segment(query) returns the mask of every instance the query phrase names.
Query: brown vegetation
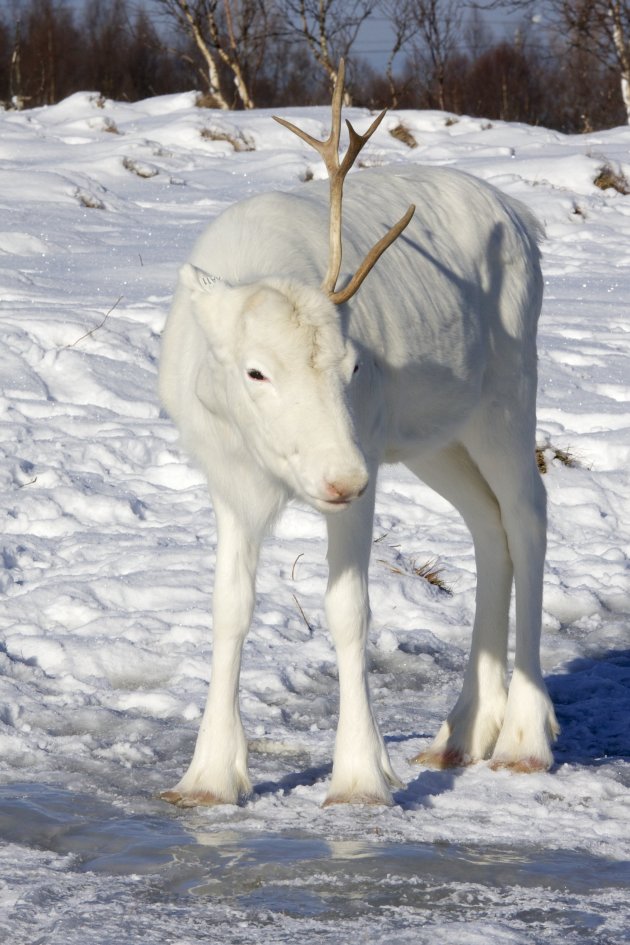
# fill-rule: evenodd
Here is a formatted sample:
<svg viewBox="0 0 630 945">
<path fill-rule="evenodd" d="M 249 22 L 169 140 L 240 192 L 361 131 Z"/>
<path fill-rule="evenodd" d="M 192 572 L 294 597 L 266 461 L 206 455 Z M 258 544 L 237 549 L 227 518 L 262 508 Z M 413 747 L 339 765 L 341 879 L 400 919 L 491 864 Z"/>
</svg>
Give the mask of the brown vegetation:
<svg viewBox="0 0 630 945">
<path fill-rule="evenodd" d="M 74 7 L 60 0 L 15 0 L 9 13 L 0 13 L 0 100 L 7 107 L 30 107 L 54 103 L 77 91 L 97 91 L 107 98 L 134 100 L 196 88 L 216 107 L 219 88 L 225 107 L 242 108 L 249 102 L 264 107 L 319 104 L 329 99 L 329 76 L 313 50 L 298 15 L 302 7 L 316 16 L 317 4 L 291 0 L 242 0 L 161 0 L 150 8 L 162 15 L 152 17 L 133 0 L 88 0 Z M 458 5 L 459 15 L 447 18 L 452 0 L 355 1 L 351 4 L 327 3 L 328 65 L 344 52 L 348 66 L 348 87 L 354 104 L 372 108 L 441 109 L 451 113 L 544 125 L 572 133 L 625 123 L 627 117 L 613 60 L 607 62 L 600 46 L 590 54 L 587 44 L 563 43 L 556 32 L 531 44 L 525 34 L 496 42 L 463 5 Z M 398 46 L 382 75 L 356 55 L 350 9 L 356 9 L 355 21 L 368 15 L 389 19 Z M 179 21 L 172 11 L 183 6 L 194 13 L 200 32 L 196 39 L 180 15 Z M 221 50 L 233 41 L 237 46 L 241 92 L 232 74 L 236 53 L 222 57 Z M 208 72 L 208 57 L 215 56 L 217 69 L 211 84 Z"/>
<path fill-rule="evenodd" d="M 549 465 L 554 462 L 569 468 L 574 468 L 579 465 L 577 461 L 571 453 L 567 450 L 553 446 L 550 442 L 545 445 L 536 448 L 536 457 L 538 468 L 541 474 L 546 474 L 549 469 Z"/>
<path fill-rule="evenodd" d="M 614 168 L 609 164 L 606 164 L 601 167 L 599 172 L 594 180 L 594 184 L 602 190 L 613 189 L 625 196 L 630 194 L 630 182 L 622 171 Z"/>
</svg>

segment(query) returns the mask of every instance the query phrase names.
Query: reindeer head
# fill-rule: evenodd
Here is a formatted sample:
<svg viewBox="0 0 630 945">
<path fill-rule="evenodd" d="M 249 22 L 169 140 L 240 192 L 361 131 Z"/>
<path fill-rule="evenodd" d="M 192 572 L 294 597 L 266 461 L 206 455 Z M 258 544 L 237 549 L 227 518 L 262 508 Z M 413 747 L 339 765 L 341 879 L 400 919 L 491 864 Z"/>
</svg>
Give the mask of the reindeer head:
<svg viewBox="0 0 630 945">
<path fill-rule="evenodd" d="M 356 157 L 384 116 L 377 118 L 365 136 L 359 136 L 349 124 L 350 148 L 341 163 L 338 154 L 344 69 L 342 61 L 333 97 L 333 127 L 328 141 L 319 143 L 292 126 L 288 126 L 311 144 L 324 156 L 331 180 L 330 259 L 323 285 L 318 289 L 273 276 L 251 285 L 231 286 L 187 264 L 180 272 L 180 282 L 189 289 L 196 318 L 206 337 L 213 360 L 212 371 L 205 370 L 203 384 L 197 388 L 200 399 L 210 410 L 224 414 L 239 432 L 254 460 L 291 490 L 322 511 L 340 510 L 363 493 L 368 483 L 367 463 L 359 447 L 354 418 L 355 388 L 361 383 L 359 355 L 343 331 L 335 306 L 350 299 L 382 253 L 402 231 L 412 217 L 414 207 L 374 246 L 345 289 L 334 291 L 341 264 L 341 200 L 344 179 Z"/>
<path fill-rule="evenodd" d="M 369 481 L 365 461 L 357 442 L 353 414 L 353 391 L 361 367 L 353 344 L 341 332 L 335 307 L 316 289 L 274 278 L 246 286 L 232 287 L 187 264 L 180 271 L 180 283 L 189 289 L 195 317 L 207 340 L 212 363 L 205 362 L 196 392 L 208 410 L 227 419 L 260 467 L 282 482 L 289 490 L 324 512 L 341 510 L 362 493 Z"/>
</svg>

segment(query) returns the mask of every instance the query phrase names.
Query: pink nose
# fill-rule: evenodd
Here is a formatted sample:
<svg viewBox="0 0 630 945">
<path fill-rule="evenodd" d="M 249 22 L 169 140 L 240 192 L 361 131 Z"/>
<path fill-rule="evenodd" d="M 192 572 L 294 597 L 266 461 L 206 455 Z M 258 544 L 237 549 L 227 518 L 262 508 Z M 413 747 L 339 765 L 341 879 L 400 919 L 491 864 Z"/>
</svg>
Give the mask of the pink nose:
<svg viewBox="0 0 630 945">
<path fill-rule="evenodd" d="M 362 495 L 367 487 L 367 480 L 362 479 L 358 482 L 358 478 L 354 481 L 351 480 L 347 481 L 339 480 L 330 482 L 326 481 L 324 485 L 326 497 L 329 502 L 342 504 L 347 502 Z"/>
</svg>

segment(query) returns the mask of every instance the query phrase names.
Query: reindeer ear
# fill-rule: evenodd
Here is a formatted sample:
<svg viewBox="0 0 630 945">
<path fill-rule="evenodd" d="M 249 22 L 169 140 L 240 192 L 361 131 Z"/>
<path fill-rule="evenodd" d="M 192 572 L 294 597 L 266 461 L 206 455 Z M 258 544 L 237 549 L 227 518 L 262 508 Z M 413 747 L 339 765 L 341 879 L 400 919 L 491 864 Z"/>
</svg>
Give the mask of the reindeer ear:
<svg viewBox="0 0 630 945">
<path fill-rule="evenodd" d="M 239 312 L 239 290 L 220 278 L 210 274 L 190 263 L 186 263 L 179 270 L 179 288 L 189 295 L 186 304 L 190 306 L 194 319 L 202 330 L 211 351 L 215 358 L 221 362 L 227 361 L 234 346 Z"/>
<path fill-rule="evenodd" d="M 179 269 L 179 280 L 182 285 L 186 286 L 189 290 L 208 293 L 212 293 L 218 286 L 227 285 L 224 280 L 217 276 L 208 273 L 190 263 L 186 263 Z"/>
</svg>

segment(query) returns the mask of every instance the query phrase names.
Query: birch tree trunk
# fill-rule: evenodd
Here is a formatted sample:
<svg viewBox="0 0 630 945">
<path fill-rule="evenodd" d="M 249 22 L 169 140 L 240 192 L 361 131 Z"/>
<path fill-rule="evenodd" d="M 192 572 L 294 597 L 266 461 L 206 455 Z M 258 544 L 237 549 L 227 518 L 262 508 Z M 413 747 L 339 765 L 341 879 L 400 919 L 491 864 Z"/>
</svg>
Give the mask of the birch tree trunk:
<svg viewBox="0 0 630 945">
<path fill-rule="evenodd" d="M 156 0 L 160 7 L 168 13 L 193 40 L 205 64 L 208 80 L 209 94 L 218 108 L 228 110 L 232 107 L 222 87 L 219 66 L 222 62 L 232 73 L 237 94 L 244 108 L 250 109 L 256 107 L 246 79 L 248 57 L 252 54 L 252 46 L 248 38 L 252 27 L 260 17 L 265 18 L 265 5 L 263 1 L 246 5 L 233 3 L 229 0 Z M 265 40 L 265 23 L 261 21 L 259 45 Z"/>
<path fill-rule="evenodd" d="M 244 78 L 239 57 L 239 45 L 234 32 L 231 7 L 229 0 L 223 0 L 226 14 L 228 35 L 227 43 L 223 42 L 219 32 L 218 22 L 214 12 L 207 12 L 208 27 L 213 44 L 221 60 L 226 64 L 233 74 L 238 95 L 245 109 L 253 109 L 255 104 Z"/>
<path fill-rule="evenodd" d="M 620 2 L 610 2 L 608 11 L 612 21 L 612 35 L 617 59 L 620 69 L 620 79 L 621 93 L 627 117 L 627 123 L 630 124 L 630 37 L 628 31 L 629 24 L 624 22 L 622 6 Z"/>
<path fill-rule="evenodd" d="M 614 68 L 619 78 L 621 95 L 626 114 L 627 123 L 630 124 L 630 0 L 546 0 L 551 13 L 551 28 L 568 41 L 569 45 L 595 57 L 608 68 Z M 536 0 L 488 0 L 488 7 L 514 10 L 531 11 Z"/>
<path fill-rule="evenodd" d="M 205 64 L 207 72 L 208 91 L 216 107 L 228 111 L 230 107 L 222 91 L 216 58 L 205 40 L 202 30 L 200 21 L 202 5 L 194 2 L 192 7 L 188 0 L 158 0 L 160 7 L 182 27 L 192 38 Z"/>
<path fill-rule="evenodd" d="M 377 4 L 377 0 L 277 0 L 284 12 L 288 26 L 305 40 L 314 59 L 326 74 L 334 87 L 338 70 L 337 64 L 342 57 L 348 65 L 351 49 L 363 24 L 371 15 Z M 343 103 L 346 107 L 352 105 L 352 97 L 348 90 L 344 88 Z"/>
</svg>

